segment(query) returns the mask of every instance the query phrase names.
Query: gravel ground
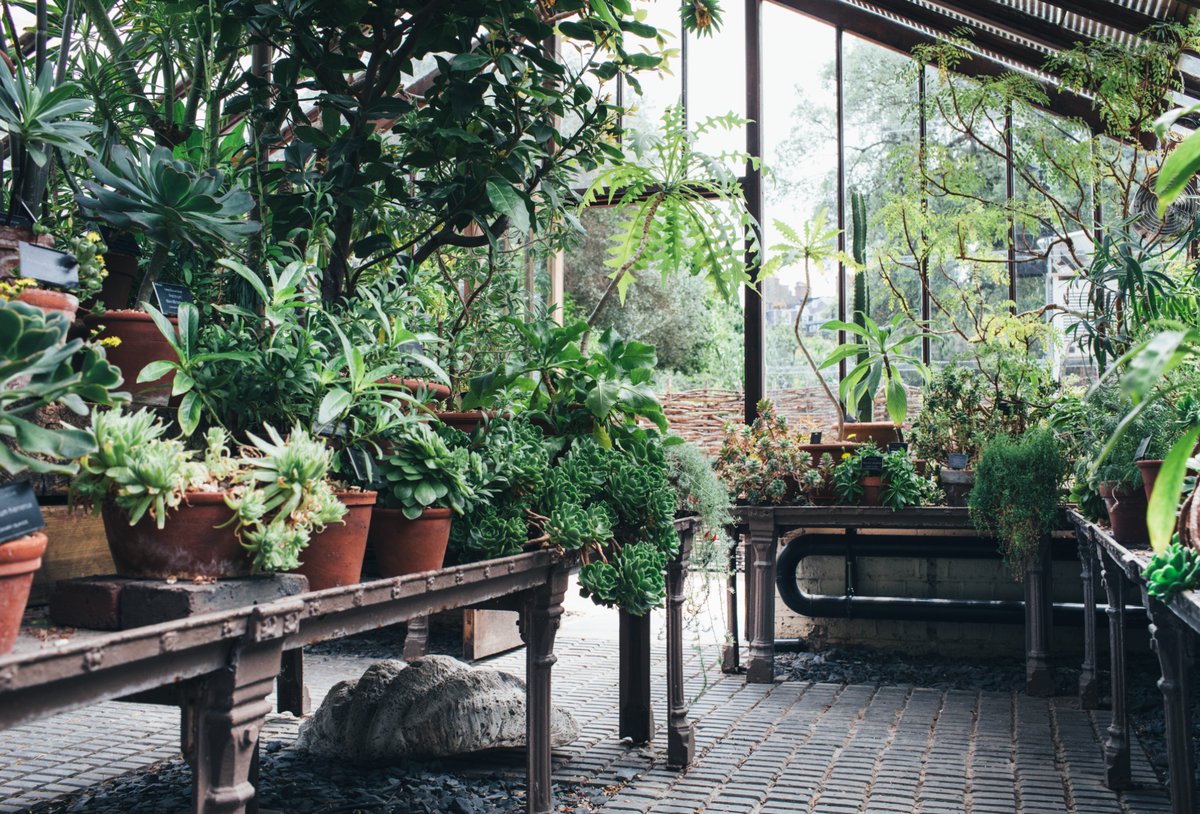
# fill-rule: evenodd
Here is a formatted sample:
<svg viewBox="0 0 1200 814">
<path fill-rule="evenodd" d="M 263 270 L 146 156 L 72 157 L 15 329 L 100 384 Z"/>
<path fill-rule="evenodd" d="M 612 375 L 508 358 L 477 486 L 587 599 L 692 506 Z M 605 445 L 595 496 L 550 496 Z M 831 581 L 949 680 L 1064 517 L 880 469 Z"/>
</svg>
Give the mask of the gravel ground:
<svg viewBox="0 0 1200 814">
<path fill-rule="evenodd" d="M 788 680 L 851 684 L 915 686 L 946 690 L 969 690 L 989 692 L 1024 692 L 1025 664 L 1021 659 L 946 661 L 939 657 L 911 657 L 857 648 L 831 648 L 820 653 L 800 652 L 777 654 L 776 673 Z M 1127 660 L 1129 716 L 1152 765 L 1162 781 L 1166 781 L 1167 763 L 1162 697 L 1156 683 L 1160 676 L 1156 658 L 1151 654 L 1136 656 L 1131 654 Z M 1079 668 L 1055 667 L 1056 691 L 1061 697 L 1077 694 Z M 1193 750 L 1200 750 L 1200 697 L 1196 697 L 1192 714 Z M 1107 670 L 1101 676 L 1107 693 Z M 1198 765 L 1195 779 L 1200 785 L 1200 769 Z"/>
</svg>

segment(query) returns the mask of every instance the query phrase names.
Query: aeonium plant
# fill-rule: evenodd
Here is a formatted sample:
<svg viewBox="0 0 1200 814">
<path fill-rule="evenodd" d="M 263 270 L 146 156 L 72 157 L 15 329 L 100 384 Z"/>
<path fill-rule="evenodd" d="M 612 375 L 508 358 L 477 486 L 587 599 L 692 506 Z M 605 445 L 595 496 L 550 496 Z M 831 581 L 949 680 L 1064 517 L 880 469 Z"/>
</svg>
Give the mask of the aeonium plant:
<svg viewBox="0 0 1200 814">
<path fill-rule="evenodd" d="M 203 451 L 189 450 L 179 438 L 166 437 L 166 426 L 146 408 L 131 414 L 119 409 L 93 412 L 91 429 L 96 450 L 79 458 L 79 474 L 72 484 L 73 499 L 96 508 L 109 503 L 125 514 L 131 527 L 148 516 L 160 530 L 185 503 L 189 492 L 223 493 L 231 514 L 230 520 L 243 544 L 253 555 L 255 568 L 263 571 L 288 570 L 299 566 L 299 552 L 306 547 L 312 535 L 344 517 L 347 508 L 337 499 L 327 478 L 331 452 L 320 442 L 297 427 L 284 439 L 273 427 L 265 426 L 266 439 L 251 435 L 251 444 L 233 454 L 226 431 L 216 426 L 207 431 Z"/>
<path fill-rule="evenodd" d="M 448 508 L 461 516 L 470 506 L 475 496 L 471 483 L 481 480 L 481 462 L 478 455 L 464 447 L 451 448 L 426 422 L 407 421 L 384 438 L 387 450 L 378 465 L 378 478 L 381 483 L 378 500 L 382 507 L 401 509 L 408 520 L 416 520 L 428 508 Z"/>
</svg>

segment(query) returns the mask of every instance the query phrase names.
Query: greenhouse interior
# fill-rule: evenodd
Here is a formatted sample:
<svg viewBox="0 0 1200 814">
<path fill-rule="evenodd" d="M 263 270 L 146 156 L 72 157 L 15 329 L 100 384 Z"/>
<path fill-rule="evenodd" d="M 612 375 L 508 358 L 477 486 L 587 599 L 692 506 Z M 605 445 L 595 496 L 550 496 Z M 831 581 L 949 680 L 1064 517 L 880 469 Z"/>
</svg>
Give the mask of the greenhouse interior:
<svg viewBox="0 0 1200 814">
<path fill-rule="evenodd" d="M 0 0 L 0 814 L 235 813 L 1198 814 L 1196 659 L 1200 616 L 1200 2 L 1175 0 Z"/>
</svg>

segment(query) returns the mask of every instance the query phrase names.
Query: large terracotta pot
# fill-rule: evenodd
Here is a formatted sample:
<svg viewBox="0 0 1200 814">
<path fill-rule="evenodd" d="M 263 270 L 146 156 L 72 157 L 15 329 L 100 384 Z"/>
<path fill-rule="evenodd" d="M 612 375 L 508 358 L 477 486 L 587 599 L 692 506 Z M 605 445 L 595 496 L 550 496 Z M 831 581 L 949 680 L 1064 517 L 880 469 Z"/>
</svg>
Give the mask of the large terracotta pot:
<svg viewBox="0 0 1200 814">
<path fill-rule="evenodd" d="M 881 506 L 882 475 L 868 475 L 861 478 L 860 483 L 863 488 L 863 492 L 858 505 L 867 506 Z"/>
<path fill-rule="evenodd" d="M 138 383 L 137 378 L 143 368 L 152 362 L 160 360 L 176 360 L 177 357 L 148 314 L 140 311 L 124 310 L 90 315 L 83 321 L 92 329 L 104 328 L 98 333 L 99 338 L 118 337 L 121 344 L 106 349 L 107 360 L 120 369 L 124 382 L 123 387 L 140 400 L 163 404 L 168 403 L 171 386 L 174 378 L 173 372 L 153 382 Z M 171 319 L 173 325 L 177 324 L 176 317 Z"/>
<path fill-rule="evenodd" d="M 147 514 L 130 527 L 127 512 L 110 504 L 102 506 L 102 515 L 111 552 L 118 577 L 165 579 L 224 578 L 250 576 L 253 570 L 252 556 L 239 542 L 232 524 L 226 525 L 233 516 L 232 510 L 226 505 L 224 493 L 188 492 L 181 506 L 171 512 L 162 530 L 158 529 L 154 519 Z"/>
<path fill-rule="evenodd" d="M 47 546 L 47 536 L 40 532 L 0 544 L 0 656 L 12 650 L 18 634 L 34 575 L 41 564 L 41 558 Z"/>
<path fill-rule="evenodd" d="M 1106 482 L 1100 484 L 1100 493 L 1107 507 L 1113 536 L 1120 544 L 1131 546 L 1145 546 L 1149 544 L 1149 534 L 1147 524 L 1147 502 L 1144 490 L 1134 487 L 1127 483 L 1116 483 Z"/>
<path fill-rule="evenodd" d="M 1163 459 L 1143 459 L 1135 462 L 1142 476 L 1144 493 L 1148 502 L 1151 497 L 1157 477 L 1163 463 Z"/>
<path fill-rule="evenodd" d="M 843 428 L 843 440 L 865 443 L 869 441 L 884 450 L 889 443 L 900 442 L 899 427 L 891 422 L 846 422 Z"/>
<path fill-rule="evenodd" d="M 401 510 L 375 507 L 371 524 L 369 538 L 382 577 L 392 577 L 440 569 L 444 561 L 452 520 L 450 508 L 429 508 L 416 520 L 407 519 Z"/>
<path fill-rule="evenodd" d="M 66 317 L 68 322 L 74 322 L 79 303 L 78 298 L 74 295 L 66 292 L 42 288 L 31 288 L 23 291 L 17 297 L 18 301 L 37 307 L 47 314 L 58 312 L 63 313 Z"/>
<path fill-rule="evenodd" d="M 397 385 L 414 395 L 425 394 L 433 401 L 444 402 L 450 399 L 452 392 L 449 387 L 433 381 L 389 376 L 386 380 L 392 384 Z"/>
<path fill-rule="evenodd" d="M 111 248 L 103 256 L 107 274 L 104 279 L 98 298 L 105 308 L 111 310 L 125 310 L 130 306 L 135 284 L 140 276 L 140 261 L 137 255 Z"/>
<path fill-rule="evenodd" d="M 436 412 L 437 418 L 446 424 L 468 434 L 472 433 L 486 421 L 487 417 L 483 411 L 468 411 L 466 412 Z"/>
<path fill-rule="evenodd" d="M 321 533 L 312 536 L 307 547 L 299 554 L 303 564 L 293 572 L 307 576 L 309 590 L 320 590 L 358 583 L 361 579 L 362 568 L 373 509 L 378 494 L 373 491 L 337 493 L 337 497 L 349 509 L 342 523 L 329 524 Z"/>
</svg>

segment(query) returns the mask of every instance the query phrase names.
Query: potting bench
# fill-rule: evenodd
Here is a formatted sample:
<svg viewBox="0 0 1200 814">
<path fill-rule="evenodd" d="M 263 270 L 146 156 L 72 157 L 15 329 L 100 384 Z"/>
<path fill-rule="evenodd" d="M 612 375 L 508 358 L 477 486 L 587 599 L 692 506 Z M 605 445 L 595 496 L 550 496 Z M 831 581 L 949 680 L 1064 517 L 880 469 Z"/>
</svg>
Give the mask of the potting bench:
<svg viewBox="0 0 1200 814">
<path fill-rule="evenodd" d="M 251 779 L 260 730 L 271 707 L 267 699 L 281 670 L 284 654 L 310 644 L 338 638 L 454 608 L 499 604 L 519 611 L 521 637 L 526 642 L 528 813 L 547 814 L 552 810 L 550 722 L 553 649 L 573 561 L 549 551 L 538 551 L 501 559 L 297 595 L 271 602 L 109 633 L 79 631 L 63 644 L 46 643 L 30 635 L 22 636 L 13 652 L 0 658 L 0 729 L 101 701 L 148 693 L 181 705 L 181 747 L 193 770 L 193 810 L 205 814 L 246 811 L 256 795 Z M 669 742 L 672 763 L 683 766 L 691 760 L 690 731 L 683 695 L 681 624 L 683 583 L 693 527 L 691 519 L 678 522 L 682 551 L 669 570 L 668 636 Z"/>
<path fill-rule="evenodd" d="M 1191 744 L 1191 678 L 1189 674 L 1196 634 L 1200 634 L 1200 592 L 1186 591 L 1165 602 L 1149 596 L 1142 573 L 1152 554 L 1149 548 L 1130 547 L 1117 542 L 1109 530 L 1094 524 L 1072 509 L 1065 514 L 1076 533 L 1082 570 L 1086 575 L 1099 566 L 1108 600 L 1108 618 L 1111 677 L 1111 721 L 1104 744 L 1106 784 L 1115 790 L 1131 787 L 1130 748 L 1126 677 L 1125 627 L 1127 583 L 1139 590 L 1148 619 L 1152 646 L 1157 655 L 1162 679 L 1157 683 L 1163 696 L 1169 769 L 1169 787 L 1173 814 L 1193 814 L 1198 801 L 1193 783 L 1195 759 Z M 1096 629 L 1094 625 L 1085 628 L 1085 674 L 1096 675 Z M 1098 706 L 1098 692 L 1082 693 L 1084 705 Z"/>
<path fill-rule="evenodd" d="M 1025 601 L 979 600 L 862 596 L 856 593 L 856 557 L 893 557 L 998 558 L 995 539 L 977 533 L 964 507 L 917 507 L 894 512 L 886 507 L 805 505 L 801 506 L 747 506 L 734 508 L 734 539 L 744 538 L 746 638 L 749 644 L 745 680 L 752 683 L 774 682 L 776 585 L 785 596 L 793 595 L 801 606 L 792 609 L 814 616 L 829 615 L 898 618 L 943 618 L 950 611 L 958 618 L 999 618 L 1016 613 L 1023 617 L 1026 631 L 1026 689 L 1032 695 L 1051 695 L 1055 687 L 1048 662 L 1051 615 L 1049 544 L 1043 546 L 1042 557 L 1027 567 L 1024 578 Z M 796 585 L 794 566 L 810 553 L 842 555 L 846 560 L 846 591 L 840 597 L 814 597 L 803 594 Z M 777 572 L 779 544 L 784 535 L 794 535 L 791 573 Z M 736 643 L 736 594 L 731 595 L 730 638 Z M 738 652 L 730 649 L 723 665 L 728 669 L 737 667 Z M 895 536 L 873 533 L 895 531 Z M 869 529 L 871 536 L 858 534 Z"/>
</svg>

